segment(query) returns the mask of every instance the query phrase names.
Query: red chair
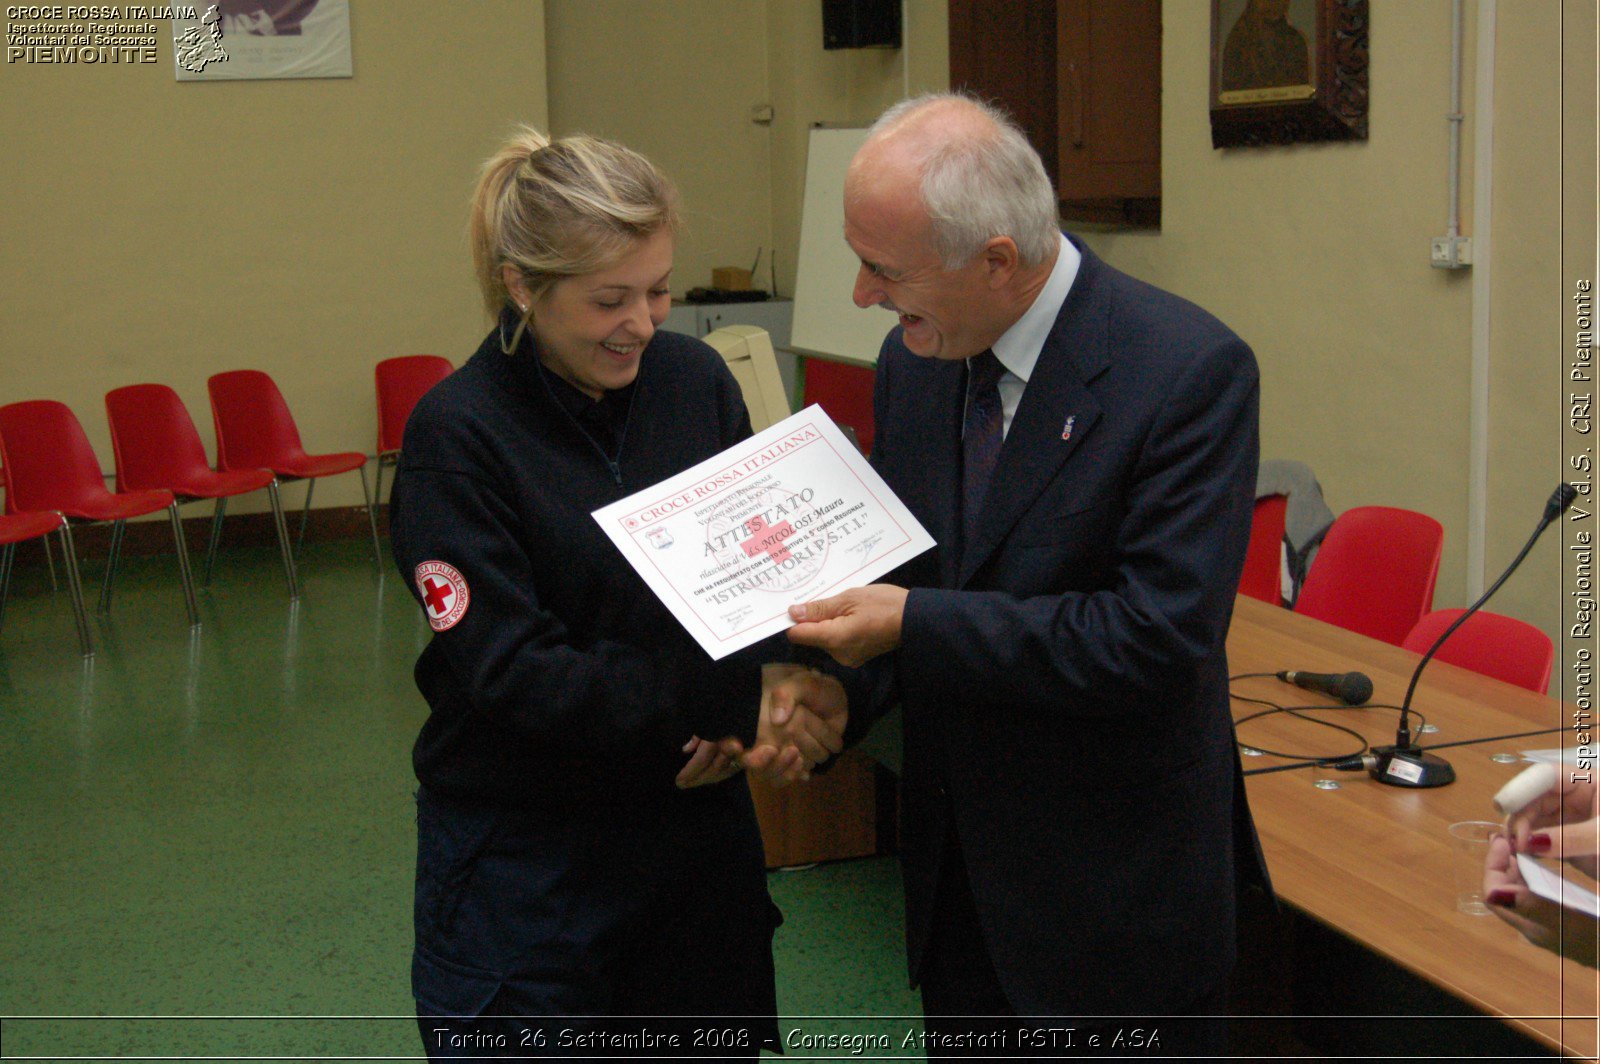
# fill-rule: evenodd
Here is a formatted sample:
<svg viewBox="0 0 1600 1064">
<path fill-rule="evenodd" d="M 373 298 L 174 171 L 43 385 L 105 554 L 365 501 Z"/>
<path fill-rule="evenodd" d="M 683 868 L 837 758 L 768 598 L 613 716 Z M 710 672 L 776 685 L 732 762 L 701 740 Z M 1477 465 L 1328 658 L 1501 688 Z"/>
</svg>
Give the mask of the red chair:
<svg viewBox="0 0 1600 1064">
<path fill-rule="evenodd" d="M 219 473 L 210 467 L 199 434 L 183 402 L 174 389 L 162 384 L 139 384 L 108 391 L 105 399 L 115 458 L 118 491 L 171 490 L 180 505 L 211 498 L 215 505 L 202 584 L 209 585 L 228 498 L 266 488 L 269 496 L 291 601 L 298 597 L 296 578 L 276 478 L 269 469 L 243 469 Z"/>
<path fill-rule="evenodd" d="M 190 625 L 199 626 L 200 620 L 176 499 L 169 490 L 157 490 L 113 493 L 105 487 L 101 466 L 77 418 L 64 404 L 47 399 L 0 406 L 0 460 L 3 464 L 7 511 L 15 513 L 56 512 L 67 518 L 112 523 L 113 529 L 98 612 L 108 613 L 127 519 L 166 509 L 171 522 Z"/>
<path fill-rule="evenodd" d="M 1509 616 L 1481 611 L 1468 619 L 1436 652 L 1436 659 L 1543 694 L 1547 691 L 1556 653 L 1551 639 L 1538 628 Z M 1449 626 L 1464 613 L 1463 608 L 1431 611 L 1416 624 L 1402 642 L 1404 648 L 1420 654 L 1426 653 Z"/>
<path fill-rule="evenodd" d="M 1442 525 L 1429 516 L 1408 510 L 1377 506 L 1351 508 L 1336 519 L 1326 535 L 1294 607 L 1298 612 L 1398 646 L 1431 606 L 1444 542 Z"/>
<path fill-rule="evenodd" d="M 449 360 L 440 356 L 420 354 L 386 359 L 376 365 L 375 374 L 378 414 L 377 468 L 374 501 L 381 503 L 384 465 L 395 465 L 399 458 L 405 424 L 418 400 L 432 387 L 451 373 L 455 369 Z"/>
<path fill-rule="evenodd" d="M 93 645 L 85 610 L 80 577 L 68 522 L 58 513 L 20 513 L 0 516 L 0 587 L 0 627 L 2 625 L 17 543 L 48 536 L 49 532 L 60 531 L 81 653 L 86 657 L 93 654 Z"/>
<path fill-rule="evenodd" d="M 356 470 L 360 475 L 377 564 L 383 566 L 371 496 L 365 475 L 366 456 L 356 451 L 315 455 L 305 452 L 296 424 L 275 382 L 264 372 L 243 369 L 214 375 L 208 379 L 208 390 L 213 411 L 220 471 L 269 468 L 280 480 L 304 479 L 309 482 L 295 551 L 302 545 L 316 479 Z"/>
<path fill-rule="evenodd" d="M 863 453 L 870 454 L 874 439 L 875 425 L 873 403 L 875 371 L 870 368 L 808 357 L 805 362 L 804 399 L 806 404 L 817 403 L 837 424 L 852 428 Z"/>
<path fill-rule="evenodd" d="M 1262 496 L 1255 501 L 1250 538 L 1238 593 L 1276 605 L 1282 605 L 1282 551 L 1288 497 L 1280 494 Z"/>
</svg>

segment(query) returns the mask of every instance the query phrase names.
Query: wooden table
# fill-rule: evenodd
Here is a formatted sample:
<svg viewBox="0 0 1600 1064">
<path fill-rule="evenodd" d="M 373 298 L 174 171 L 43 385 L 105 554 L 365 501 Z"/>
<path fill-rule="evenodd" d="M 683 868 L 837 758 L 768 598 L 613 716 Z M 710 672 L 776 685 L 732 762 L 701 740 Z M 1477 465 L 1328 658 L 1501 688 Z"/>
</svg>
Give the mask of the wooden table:
<svg viewBox="0 0 1600 1064">
<path fill-rule="evenodd" d="M 1532 946 L 1494 916 L 1474 916 L 1455 912 L 1449 823 L 1498 819 L 1491 800 L 1496 790 L 1525 766 L 1493 762 L 1490 754 L 1572 745 L 1571 732 L 1441 750 L 1457 771 L 1457 782 L 1439 789 L 1413 790 L 1381 785 L 1365 774 L 1306 769 L 1251 776 L 1246 780 L 1251 806 L 1279 898 L 1480 1010 L 1571 1056 L 1596 1057 L 1600 985 L 1595 971 Z M 1255 600 L 1240 597 L 1227 643 L 1231 674 L 1281 671 L 1366 672 L 1374 683 L 1373 703 L 1400 703 L 1418 655 Z M 1421 738 L 1424 745 L 1570 725 L 1572 706 L 1436 661 L 1426 670 L 1412 703 L 1440 732 Z M 1281 714 L 1241 726 L 1240 742 L 1317 756 L 1353 747 L 1355 740 Z M 1361 709 L 1317 714 L 1357 729 L 1374 745 L 1393 743 L 1398 716 L 1394 710 Z M 1269 678 L 1236 681 L 1233 692 L 1296 706 L 1327 700 Z M 1246 772 L 1284 762 L 1273 757 L 1245 757 Z M 1315 779 L 1337 778 L 1338 790 L 1317 789 Z M 1234 716 L 1240 719 L 1257 707 L 1235 701 Z"/>
</svg>

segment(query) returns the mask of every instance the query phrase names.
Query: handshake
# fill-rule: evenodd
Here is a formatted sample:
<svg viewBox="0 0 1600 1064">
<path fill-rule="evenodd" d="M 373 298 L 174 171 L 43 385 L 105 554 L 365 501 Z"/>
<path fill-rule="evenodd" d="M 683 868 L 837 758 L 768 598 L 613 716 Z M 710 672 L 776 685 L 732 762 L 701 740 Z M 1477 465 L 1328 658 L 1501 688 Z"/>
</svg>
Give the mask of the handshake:
<svg viewBox="0 0 1600 1064">
<path fill-rule="evenodd" d="M 811 769 L 841 751 L 848 715 L 846 693 L 837 679 L 815 670 L 793 664 L 768 664 L 763 666 L 761 703 L 755 743 L 748 751 L 736 736 L 715 740 L 692 737 L 682 749 L 691 756 L 674 781 L 679 788 L 702 786 L 725 780 L 744 768 L 780 785 L 809 778 Z"/>
</svg>

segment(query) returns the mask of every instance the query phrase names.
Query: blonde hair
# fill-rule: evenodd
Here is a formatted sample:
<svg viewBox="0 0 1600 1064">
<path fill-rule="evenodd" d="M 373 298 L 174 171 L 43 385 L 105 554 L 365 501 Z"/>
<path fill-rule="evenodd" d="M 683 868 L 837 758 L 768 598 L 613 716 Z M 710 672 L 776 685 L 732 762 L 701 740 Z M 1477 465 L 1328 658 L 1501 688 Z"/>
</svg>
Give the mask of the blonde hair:
<svg viewBox="0 0 1600 1064">
<path fill-rule="evenodd" d="M 530 126 L 520 126 L 509 140 L 483 165 L 471 206 L 469 234 L 474 265 L 485 307 L 496 318 L 510 298 L 501 271 L 507 264 L 519 271 L 535 298 L 562 278 L 591 273 L 619 261 L 640 241 L 664 229 L 675 232 L 679 224 L 675 190 L 665 176 L 642 155 L 616 143 L 581 134 L 553 140 Z"/>
</svg>

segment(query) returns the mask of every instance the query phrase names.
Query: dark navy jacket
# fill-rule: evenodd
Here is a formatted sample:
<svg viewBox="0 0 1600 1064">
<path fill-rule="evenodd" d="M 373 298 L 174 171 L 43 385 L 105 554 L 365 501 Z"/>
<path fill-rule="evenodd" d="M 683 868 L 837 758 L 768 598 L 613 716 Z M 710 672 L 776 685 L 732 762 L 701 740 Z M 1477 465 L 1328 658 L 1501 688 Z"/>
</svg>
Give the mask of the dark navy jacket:
<svg viewBox="0 0 1600 1064">
<path fill-rule="evenodd" d="M 1030 378 L 994 471 L 982 520 L 963 556 L 940 546 L 885 579 L 912 589 L 905 608 L 901 648 L 851 677 L 851 735 L 895 699 L 904 705 L 901 851 L 905 868 L 909 955 L 915 980 L 928 938 L 945 841 L 952 830 L 959 840 L 989 952 L 1009 1001 L 1019 1013 L 1062 1016 L 1154 1014 L 1181 1010 L 1217 987 L 1233 962 L 1235 878 L 1264 879 L 1234 751 L 1224 642 L 1249 535 L 1257 460 L 1258 369 L 1247 345 L 1196 306 L 1118 272 L 1084 248 L 1082 265 Z M 962 363 L 916 357 L 895 328 L 883 344 L 876 377 L 874 466 L 940 545 L 960 542 Z"/>
<path fill-rule="evenodd" d="M 782 648 L 761 644 L 714 663 L 661 604 L 603 533 L 590 512 L 708 458 L 750 434 L 748 418 L 738 386 L 717 353 L 693 338 L 659 331 L 644 352 L 615 467 L 553 395 L 528 338 L 508 357 L 493 332 L 466 365 L 424 396 L 408 422 L 390 509 L 395 559 L 415 595 L 417 566 L 438 560 L 460 572 L 470 601 L 456 624 L 435 634 L 416 665 L 415 678 L 432 711 L 414 749 L 415 770 L 423 784 L 442 795 L 543 804 L 634 801 L 640 793 L 665 792 L 687 757 L 679 751 L 688 736 L 753 738 L 760 693 L 759 662 L 782 658 Z"/>
<path fill-rule="evenodd" d="M 730 1015 L 749 1017 L 750 1044 L 777 1044 L 771 937 L 779 918 L 767 894 L 758 826 L 744 779 L 680 792 L 673 784 L 688 736 L 753 738 L 760 699 L 760 661 L 781 658 L 784 644 L 762 643 L 713 664 L 603 534 L 590 512 L 710 457 L 750 434 L 740 390 L 718 354 L 696 339 L 658 331 L 645 350 L 614 454 L 605 454 L 557 397 L 529 338 L 509 357 L 493 332 L 467 364 L 424 396 L 408 422 L 391 505 L 394 557 L 416 595 L 418 566 L 445 613 L 416 666 L 416 680 L 431 709 L 413 751 L 420 792 L 412 981 L 420 1015 L 454 1018 L 479 1031 L 485 1016 Z"/>
</svg>

